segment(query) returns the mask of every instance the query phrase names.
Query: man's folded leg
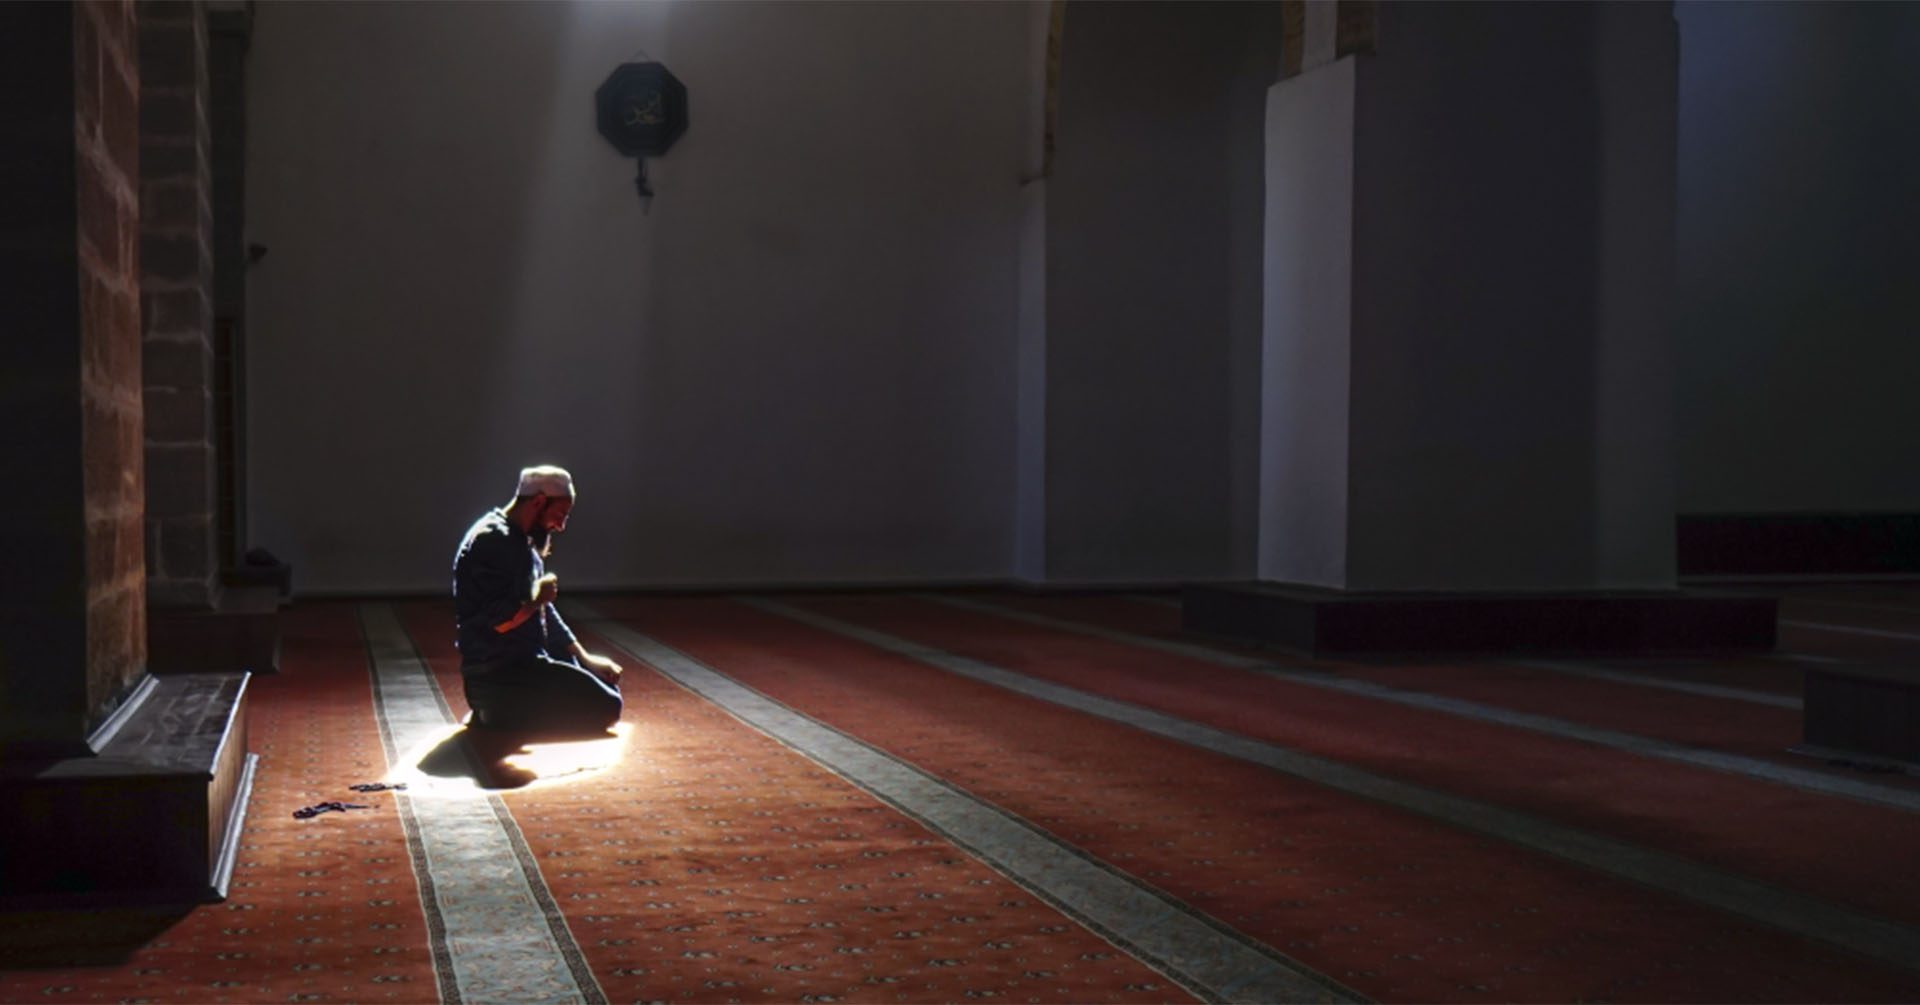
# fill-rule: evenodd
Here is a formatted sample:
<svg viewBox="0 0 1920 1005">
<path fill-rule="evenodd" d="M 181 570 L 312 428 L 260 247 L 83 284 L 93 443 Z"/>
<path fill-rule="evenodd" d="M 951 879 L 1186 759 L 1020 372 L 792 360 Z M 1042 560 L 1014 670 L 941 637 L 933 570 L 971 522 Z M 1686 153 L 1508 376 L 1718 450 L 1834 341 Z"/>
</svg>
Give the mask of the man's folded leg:
<svg viewBox="0 0 1920 1005">
<path fill-rule="evenodd" d="M 587 735 L 603 733 L 619 720 L 623 704 L 619 692 L 577 664 L 541 656 L 504 664 L 463 669 L 463 682 L 468 702 L 474 713 L 473 724 L 489 728 L 544 735 Z"/>
</svg>

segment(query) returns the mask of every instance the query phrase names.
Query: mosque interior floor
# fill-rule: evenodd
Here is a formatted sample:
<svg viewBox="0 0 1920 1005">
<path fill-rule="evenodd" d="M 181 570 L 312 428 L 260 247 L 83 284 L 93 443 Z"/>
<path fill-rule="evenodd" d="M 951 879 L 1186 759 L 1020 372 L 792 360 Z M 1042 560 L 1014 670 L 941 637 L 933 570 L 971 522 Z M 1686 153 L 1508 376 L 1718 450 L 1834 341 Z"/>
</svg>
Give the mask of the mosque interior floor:
<svg viewBox="0 0 1920 1005">
<path fill-rule="evenodd" d="M 300 602 L 282 613 L 281 673 L 252 679 L 252 749 L 260 757 L 227 901 L 190 908 L 0 913 L 0 1001 L 1133 1001 L 1920 1001 L 1920 770 L 1802 747 L 1802 692 L 1808 672 L 1841 667 L 1920 667 L 1920 585 L 1810 584 L 1783 593 L 1778 650 L 1723 659 L 1313 659 L 1183 636 L 1173 595 L 1037 595 L 994 591 L 594 597 L 562 603 L 586 644 L 626 664 L 624 721 L 605 737 L 571 743 L 488 741 L 469 735 L 446 602 Z M 292 811 L 333 801 L 357 807 L 297 819 Z"/>
</svg>

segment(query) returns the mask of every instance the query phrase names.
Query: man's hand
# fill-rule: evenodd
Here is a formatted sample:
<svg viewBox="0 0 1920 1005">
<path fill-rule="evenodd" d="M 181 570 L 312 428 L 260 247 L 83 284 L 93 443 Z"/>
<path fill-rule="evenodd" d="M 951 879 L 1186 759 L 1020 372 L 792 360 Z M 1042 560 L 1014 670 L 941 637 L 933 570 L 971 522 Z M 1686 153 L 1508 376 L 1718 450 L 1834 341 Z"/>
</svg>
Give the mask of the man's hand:
<svg viewBox="0 0 1920 1005">
<path fill-rule="evenodd" d="M 617 688 L 619 679 L 623 671 L 622 666 L 607 658 L 586 652 L 583 648 L 576 652 L 580 663 L 583 667 L 610 686 Z"/>
<path fill-rule="evenodd" d="M 552 603 L 557 596 L 557 576 L 551 573 L 544 575 L 536 582 L 531 602 L 536 608 Z"/>
</svg>

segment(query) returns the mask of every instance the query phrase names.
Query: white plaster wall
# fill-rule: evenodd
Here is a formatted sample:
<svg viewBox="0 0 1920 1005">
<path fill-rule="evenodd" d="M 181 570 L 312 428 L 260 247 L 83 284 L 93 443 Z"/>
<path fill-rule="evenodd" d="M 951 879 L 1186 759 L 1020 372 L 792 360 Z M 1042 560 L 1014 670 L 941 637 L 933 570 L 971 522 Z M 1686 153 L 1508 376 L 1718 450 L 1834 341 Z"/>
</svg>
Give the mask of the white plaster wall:
<svg viewBox="0 0 1920 1005">
<path fill-rule="evenodd" d="M 1920 365 L 1920 294 L 1913 263 L 1920 260 L 1920 115 L 1920 7 L 1914 4 L 1681 2 L 1676 6 L 1681 38 L 1678 265 L 1680 327 L 1676 347 L 1679 509 L 1684 513 L 1920 510 L 1920 396 L 1913 392 Z"/>
<path fill-rule="evenodd" d="M 1353 313 L 1347 586 L 1358 589 L 1533 590 L 1670 587 L 1674 581 L 1669 363 L 1672 299 L 1674 24 L 1662 5 L 1391 3 L 1382 7 L 1381 56 L 1361 61 L 1357 78 Z"/>
<path fill-rule="evenodd" d="M 1228 561 L 1218 575 L 1226 580 L 1241 581 L 1259 578 L 1261 523 L 1263 375 L 1262 371 L 1266 294 L 1267 179 L 1270 132 L 1268 122 L 1269 90 L 1279 76 L 1284 29 L 1282 5 L 1274 0 L 1242 3 L 1239 66 L 1229 86 L 1226 155 L 1229 266 L 1227 276 L 1228 453 L 1227 457 Z"/>
<path fill-rule="evenodd" d="M 1390 3 L 1383 6 L 1379 58 L 1361 61 L 1357 78 L 1354 295 L 1347 583 L 1356 589 L 1543 590 L 1596 586 L 1596 374 L 1601 136 L 1592 6 L 1569 4 Z"/>
<path fill-rule="evenodd" d="M 1277 83 L 1269 91 L 1266 119 L 1264 326 L 1260 373 L 1264 393 L 1261 411 L 1258 576 L 1265 580 L 1341 588 L 1346 578 L 1352 292 L 1355 62 L 1351 56 Z"/>
<path fill-rule="evenodd" d="M 1032 3 L 1027 8 L 1027 23 L 1020 232 L 1019 236 L 1018 323 L 1016 358 L 1016 428 L 1012 574 L 1017 579 L 1037 583 L 1046 579 L 1046 215 L 1048 49 L 1052 3 Z"/>
<path fill-rule="evenodd" d="M 1011 570 L 1016 579 L 1037 583 L 1046 580 L 1047 503 L 1046 494 L 1046 408 L 1047 404 L 1046 333 L 1046 181 L 1037 178 L 1023 187 L 1019 261 L 1020 272 L 1016 361 L 1016 419 L 1014 525 Z"/>
<path fill-rule="evenodd" d="M 1673 397 L 1678 29 L 1667 3 L 1616 3 L 1597 5 L 1596 76 L 1600 91 L 1600 152 L 1594 406 L 1594 587 L 1666 589 L 1675 585 L 1675 493 Z"/>
<path fill-rule="evenodd" d="M 248 236 L 271 250 L 249 276 L 249 492 L 254 541 L 293 562 L 301 591 L 444 589 L 456 539 L 473 515 L 507 498 L 518 466 L 543 460 L 573 467 L 582 488 L 577 518 L 553 560 L 565 583 L 589 586 L 962 579 L 1006 576 L 1011 552 L 1026 10 L 1015 4 L 263 4 L 249 57 Z M 658 197 L 643 217 L 631 184 L 633 168 L 594 132 L 590 97 L 608 71 L 642 49 L 689 85 L 693 125 L 674 150 L 649 168 Z"/>
<path fill-rule="evenodd" d="M 1257 213 L 1258 197 L 1233 195 L 1236 180 L 1260 175 L 1233 170 L 1233 100 L 1253 27 L 1264 16 L 1256 4 L 1073 3 L 1067 9 L 1060 97 L 1060 145 L 1046 192 L 1046 570 L 1052 582 L 1219 580 L 1246 563 L 1252 540 L 1235 540 L 1235 505 L 1252 505 L 1251 476 L 1235 477 L 1234 463 L 1255 464 L 1252 450 L 1235 451 L 1235 436 L 1250 437 L 1247 425 L 1236 430 L 1232 374 L 1237 316 L 1250 343 L 1258 337 L 1254 312 L 1233 310 L 1236 267 L 1244 266 L 1244 281 L 1257 284 L 1258 266 L 1250 253 L 1237 261 L 1231 213 L 1236 205 Z M 1260 143 L 1237 147 L 1257 161 Z M 1245 120 L 1249 133 L 1257 136 L 1258 119 Z"/>
</svg>

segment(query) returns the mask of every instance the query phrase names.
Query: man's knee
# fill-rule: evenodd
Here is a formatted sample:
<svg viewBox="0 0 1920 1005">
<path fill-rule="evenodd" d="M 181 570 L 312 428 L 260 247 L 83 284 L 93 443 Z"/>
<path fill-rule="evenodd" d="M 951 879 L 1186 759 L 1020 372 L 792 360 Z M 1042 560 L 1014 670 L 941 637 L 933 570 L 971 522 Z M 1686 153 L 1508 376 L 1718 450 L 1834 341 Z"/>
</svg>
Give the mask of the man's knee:
<svg viewBox="0 0 1920 1005">
<path fill-rule="evenodd" d="M 591 714 L 601 729 L 609 728 L 620 720 L 623 709 L 623 700 L 618 691 L 610 687 L 603 687 L 590 703 Z"/>
<path fill-rule="evenodd" d="M 596 729 L 607 729 L 618 721 L 623 709 L 623 700 L 618 690 L 583 668 L 567 663 L 570 670 L 566 675 L 568 699 L 580 721 Z"/>
</svg>

